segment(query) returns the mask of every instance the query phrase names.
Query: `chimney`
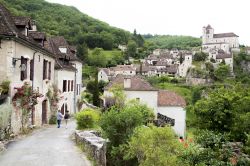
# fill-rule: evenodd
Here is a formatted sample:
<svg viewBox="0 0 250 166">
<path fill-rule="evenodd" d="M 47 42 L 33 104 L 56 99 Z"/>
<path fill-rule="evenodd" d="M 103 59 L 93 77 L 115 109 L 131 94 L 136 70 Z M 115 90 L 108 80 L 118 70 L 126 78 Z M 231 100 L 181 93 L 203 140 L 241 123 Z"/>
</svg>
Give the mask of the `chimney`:
<svg viewBox="0 0 250 166">
<path fill-rule="evenodd" d="M 128 89 L 131 88 L 131 78 L 129 77 L 124 77 L 124 89 Z"/>
<path fill-rule="evenodd" d="M 31 31 L 37 31 L 36 21 L 34 20 L 33 19 L 31 23 L 32 29 Z"/>
</svg>

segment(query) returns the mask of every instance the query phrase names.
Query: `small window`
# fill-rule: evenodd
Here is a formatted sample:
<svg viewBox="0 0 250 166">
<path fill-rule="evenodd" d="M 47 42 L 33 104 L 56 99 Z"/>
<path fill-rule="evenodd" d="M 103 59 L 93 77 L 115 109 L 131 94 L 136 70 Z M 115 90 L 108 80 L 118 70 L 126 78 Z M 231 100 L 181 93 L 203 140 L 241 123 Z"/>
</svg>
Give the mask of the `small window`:
<svg viewBox="0 0 250 166">
<path fill-rule="evenodd" d="M 27 61 L 29 60 L 23 57 L 21 57 L 21 78 L 20 78 L 22 81 L 26 79 L 27 79 Z"/>
</svg>

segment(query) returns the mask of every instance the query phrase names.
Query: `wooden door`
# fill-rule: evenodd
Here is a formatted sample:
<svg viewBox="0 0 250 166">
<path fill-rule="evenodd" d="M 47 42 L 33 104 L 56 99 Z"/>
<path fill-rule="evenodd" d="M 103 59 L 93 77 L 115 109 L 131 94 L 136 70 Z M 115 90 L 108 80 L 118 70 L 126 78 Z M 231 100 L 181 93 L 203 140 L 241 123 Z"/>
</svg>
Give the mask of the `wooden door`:
<svg viewBox="0 0 250 166">
<path fill-rule="evenodd" d="M 42 104 L 42 124 L 47 124 L 47 100 L 44 100 Z"/>
</svg>

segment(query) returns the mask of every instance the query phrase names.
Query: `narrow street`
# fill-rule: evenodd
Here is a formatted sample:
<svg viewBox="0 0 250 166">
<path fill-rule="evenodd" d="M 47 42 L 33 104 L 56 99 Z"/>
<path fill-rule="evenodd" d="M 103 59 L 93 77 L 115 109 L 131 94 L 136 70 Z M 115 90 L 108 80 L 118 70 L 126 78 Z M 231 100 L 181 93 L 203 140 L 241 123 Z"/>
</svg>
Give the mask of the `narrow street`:
<svg viewBox="0 0 250 166">
<path fill-rule="evenodd" d="M 0 166 L 61 166 L 90 166 L 91 164 L 90 162 L 77 146 L 76 146 L 74 141 L 72 139 L 72 134 L 76 126 L 74 121 L 72 121 L 68 124 L 68 128 L 66 130 L 64 122 L 61 128 L 56 128 L 56 126 L 52 126 L 42 129 L 37 130 L 29 136 L 21 140 L 14 142 L 9 145 L 7 150 L 0 155 Z"/>
</svg>

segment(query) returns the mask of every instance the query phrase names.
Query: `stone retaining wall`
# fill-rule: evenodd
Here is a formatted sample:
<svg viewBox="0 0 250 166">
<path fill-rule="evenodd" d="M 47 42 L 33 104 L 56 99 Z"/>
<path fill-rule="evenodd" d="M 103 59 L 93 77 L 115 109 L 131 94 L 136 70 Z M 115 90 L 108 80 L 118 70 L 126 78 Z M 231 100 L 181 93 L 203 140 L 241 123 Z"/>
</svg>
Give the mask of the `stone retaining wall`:
<svg viewBox="0 0 250 166">
<path fill-rule="evenodd" d="M 106 140 L 98 136 L 98 133 L 95 131 L 82 131 L 76 130 L 75 135 L 77 145 L 78 144 L 82 145 L 84 150 L 88 155 L 94 159 L 98 166 L 106 166 Z"/>
</svg>

